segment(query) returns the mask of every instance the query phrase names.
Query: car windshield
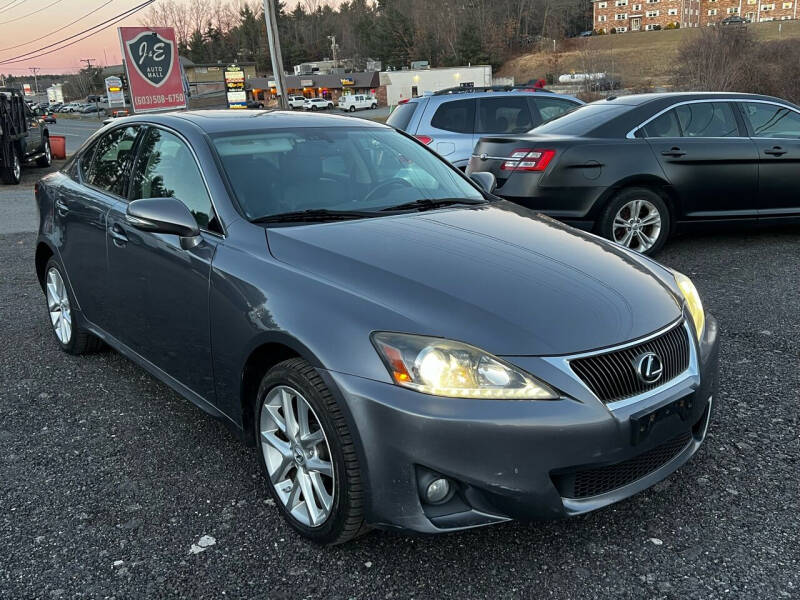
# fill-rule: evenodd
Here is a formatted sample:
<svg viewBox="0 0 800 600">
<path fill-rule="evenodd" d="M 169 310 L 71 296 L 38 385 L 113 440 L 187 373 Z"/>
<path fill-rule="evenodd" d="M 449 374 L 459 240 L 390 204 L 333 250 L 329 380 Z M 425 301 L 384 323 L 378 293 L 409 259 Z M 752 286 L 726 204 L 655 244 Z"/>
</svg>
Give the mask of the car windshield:
<svg viewBox="0 0 800 600">
<path fill-rule="evenodd" d="M 634 107 L 627 105 L 611 104 L 601 101 L 579 107 L 569 112 L 547 122 L 533 129 L 533 133 L 568 135 L 585 135 L 606 122 L 629 110 Z"/>
<path fill-rule="evenodd" d="M 462 176 L 441 159 L 418 143 L 391 129 L 380 127 L 327 127 L 216 134 L 212 139 L 242 210 L 250 220 L 300 211 L 364 211 L 371 213 L 418 201 L 462 199 L 466 202 L 483 201 L 483 195 Z"/>
</svg>

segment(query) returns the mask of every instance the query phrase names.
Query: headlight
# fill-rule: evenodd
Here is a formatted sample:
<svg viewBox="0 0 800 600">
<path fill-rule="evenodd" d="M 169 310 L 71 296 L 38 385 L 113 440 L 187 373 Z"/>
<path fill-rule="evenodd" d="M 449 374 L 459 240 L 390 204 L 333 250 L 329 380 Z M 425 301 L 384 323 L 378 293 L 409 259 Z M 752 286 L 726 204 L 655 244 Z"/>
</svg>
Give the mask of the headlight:
<svg viewBox="0 0 800 600">
<path fill-rule="evenodd" d="M 685 299 L 687 307 L 693 320 L 698 340 L 702 338 L 704 330 L 705 320 L 705 315 L 703 306 L 698 292 L 692 281 L 686 276 L 678 272 L 674 272 L 674 276 L 677 284 Z"/>
<path fill-rule="evenodd" d="M 560 396 L 549 387 L 525 372 L 492 355 L 472 346 L 458 342 L 431 337 L 385 332 L 380 332 L 372 334 L 372 341 L 395 382 L 399 385 L 424 393 L 438 396 L 481 399 L 526 399 L 545 400 L 556 399 Z"/>
</svg>

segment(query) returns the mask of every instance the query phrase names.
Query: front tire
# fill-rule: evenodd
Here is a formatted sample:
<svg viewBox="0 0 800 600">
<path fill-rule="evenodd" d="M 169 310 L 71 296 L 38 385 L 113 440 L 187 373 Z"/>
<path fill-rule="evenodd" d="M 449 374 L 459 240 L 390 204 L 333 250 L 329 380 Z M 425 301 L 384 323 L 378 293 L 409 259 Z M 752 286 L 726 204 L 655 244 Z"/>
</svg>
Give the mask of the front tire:
<svg viewBox="0 0 800 600">
<path fill-rule="evenodd" d="M 45 137 L 43 145 L 44 147 L 44 155 L 37 159 L 36 166 L 43 167 L 49 167 L 52 162 L 52 153 L 50 144 L 49 137 Z"/>
<path fill-rule="evenodd" d="M 57 341 L 62 350 L 70 354 L 77 355 L 94 352 L 102 348 L 102 341 L 85 329 L 77 322 L 73 308 L 76 304 L 68 285 L 61 266 L 52 256 L 45 267 L 44 286 L 45 296 L 52 330 Z"/>
<path fill-rule="evenodd" d="M 21 181 L 21 160 L 18 149 L 11 145 L 11 166 L 7 168 L 0 168 L 0 179 L 5 184 L 18 185 Z"/>
<path fill-rule="evenodd" d="M 375 109 L 377 108 L 377 104 L 376 103 L 372 103 L 370 108 L 374 110 Z"/>
<path fill-rule="evenodd" d="M 349 112 L 355 112 L 356 109 L 354 105 L 349 107 Z"/>
<path fill-rule="evenodd" d="M 257 395 L 254 433 L 258 442 L 260 462 L 266 477 L 268 490 L 290 525 L 308 539 L 320 544 L 330 545 L 344 543 L 367 531 L 363 514 L 363 489 L 360 469 L 353 441 L 339 405 L 315 369 L 303 359 L 297 358 L 280 363 L 268 371 L 262 380 Z"/>
<path fill-rule="evenodd" d="M 671 218 L 668 207 L 662 197 L 652 189 L 641 187 L 632 187 L 620 191 L 610 201 L 604 210 L 598 222 L 597 230 L 600 235 L 633 250 L 646 255 L 654 255 L 662 248 L 670 233 Z"/>
</svg>

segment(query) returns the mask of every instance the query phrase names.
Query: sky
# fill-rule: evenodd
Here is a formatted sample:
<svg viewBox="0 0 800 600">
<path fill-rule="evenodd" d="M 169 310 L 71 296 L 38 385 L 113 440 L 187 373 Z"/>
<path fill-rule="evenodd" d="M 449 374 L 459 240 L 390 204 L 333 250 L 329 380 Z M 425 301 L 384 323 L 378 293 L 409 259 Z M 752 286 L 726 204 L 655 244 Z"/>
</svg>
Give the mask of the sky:
<svg viewBox="0 0 800 600">
<path fill-rule="evenodd" d="M 21 57 L 21 62 L 7 63 L 1 62 L 38 49 L 51 50 L 52 44 L 116 16 L 142 3 L 145 0 L 0 0 L 0 73 L 9 73 L 19 76 L 31 73 L 30 67 L 38 67 L 41 73 L 58 73 L 75 72 L 85 65 L 80 59 L 93 59 L 91 64 L 100 65 L 121 64 L 120 45 L 116 28 L 120 26 L 140 26 L 142 17 L 147 8 L 88 38 L 54 53 L 36 58 Z M 78 21 L 61 31 L 37 41 L 33 41 L 74 21 Z M 291 6 L 302 0 L 290 0 L 287 4 Z M 192 0 L 183 0 L 186 4 Z"/>
</svg>

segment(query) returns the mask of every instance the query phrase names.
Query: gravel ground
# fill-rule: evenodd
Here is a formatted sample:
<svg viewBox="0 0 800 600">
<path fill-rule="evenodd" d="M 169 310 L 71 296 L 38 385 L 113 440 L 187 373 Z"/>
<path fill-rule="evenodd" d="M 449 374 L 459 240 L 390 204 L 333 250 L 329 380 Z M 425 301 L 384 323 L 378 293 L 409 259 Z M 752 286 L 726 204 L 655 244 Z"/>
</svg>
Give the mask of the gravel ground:
<svg viewBox="0 0 800 600">
<path fill-rule="evenodd" d="M 719 408 L 704 447 L 686 466 L 653 489 L 599 512 L 559 522 L 527 524 L 511 523 L 471 532 L 435 537 L 409 537 L 377 531 L 344 547 L 321 549 L 301 540 L 285 525 L 267 496 L 253 451 L 244 448 L 221 426 L 113 351 L 76 359 L 60 352 L 50 334 L 41 293 L 32 275 L 33 234 L 0 235 L 0 411 L 0 527 L 3 549 L 0 560 L 0 598 L 198 597 L 275 598 L 800 598 L 798 535 L 800 524 L 798 401 L 800 397 L 800 284 L 800 228 L 700 236 L 673 241 L 659 259 L 692 276 L 723 330 Z"/>
</svg>

